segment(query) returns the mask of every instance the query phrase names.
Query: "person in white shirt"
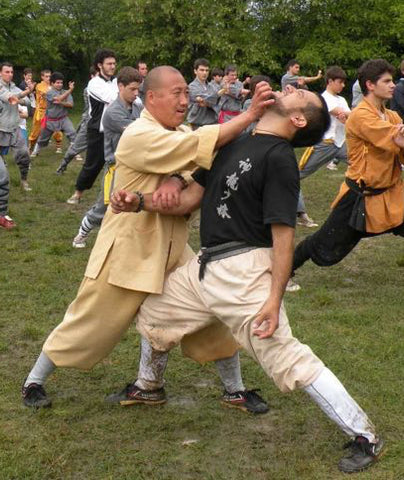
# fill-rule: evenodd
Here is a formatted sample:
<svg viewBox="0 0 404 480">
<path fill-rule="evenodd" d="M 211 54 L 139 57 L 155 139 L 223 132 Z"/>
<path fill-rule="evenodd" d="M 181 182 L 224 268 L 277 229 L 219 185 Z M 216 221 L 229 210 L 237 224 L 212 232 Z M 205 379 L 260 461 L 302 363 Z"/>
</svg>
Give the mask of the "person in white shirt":
<svg viewBox="0 0 404 480">
<path fill-rule="evenodd" d="M 77 178 L 75 192 L 66 202 L 70 204 L 79 204 L 84 191 L 91 188 L 101 170 L 103 169 L 105 161 L 104 152 L 104 137 L 102 124 L 102 120 L 106 107 L 118 97 L 118 88 L 116 79 L 114 75 L 116 67 L 116 55 L 112 50 L 106 49 L 99 49 L 95 55 L 94 66 L 99 73 L 90 80 L 87 87 L 89 102 L 89 118 L 87 126 L 87 140 L 88 142 L 86 160 Z"/>
<path fill-rule="evenodd" d="M 306 149 L 301 158 L 299 163 L 300 177 L 301 180 L 318 170 L 322 165 L 327 164 L 327 168 L 331 170 L 336 170 L 338 164 L 342 159 L 346 164 L 348 161 L 345 140 L 345 123 L 350 113 L 349 107 L 345 98 L 339 95 L 345 87 L 345 82 L 347 77 L 345 71 L 341 68 L 337 66 L 331 66 L 326 72 L 326 89 L 322 95 L 327 104 L 331 119 L 331 124 L 320 143 Z M 298 224 L 309 227 L 313 226 L 317 226 L 307 215 L 302 194 L 299 195 L 298 215 Z"/>
</svg>

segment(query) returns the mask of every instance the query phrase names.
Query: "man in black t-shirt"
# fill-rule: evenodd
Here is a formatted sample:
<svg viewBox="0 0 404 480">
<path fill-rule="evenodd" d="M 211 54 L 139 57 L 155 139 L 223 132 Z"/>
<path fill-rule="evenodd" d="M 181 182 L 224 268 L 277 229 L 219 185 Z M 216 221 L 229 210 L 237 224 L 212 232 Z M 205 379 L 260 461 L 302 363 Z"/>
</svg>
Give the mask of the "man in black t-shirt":
<svg viewBox="0 0 404 480">
<path fill-rule="evenodd" d="M 195 182 L 181 193 L 181 205 L 166 209 L 153 203 L 152 196 L 120 191 L 112 195 L 111 206 L 115 212 L 145 210 L 171 214 L 186 214 L 201 203 L 201 235 L 202 253 L 167 277 L 162 295 L 150 295 L 143 304 L 138 314 L 137 329 L 157 351 L 168 351 L 181 341 L 183 336 L 201 330 L 216 318 L 228 325 L 235 338 L 261 366 L 282 392 L 287 392 L 299 388 L 303 388 L 320 407 L 342 430 L 353 438 L 352 451 L 338 463 L 343 472 L 356 472 L 370 466 L 382 451 L 383 441 L 376 435 L 375 428 L 363 410 L 358 406 L 335 376 L 310 349 L 293 337 L 282 302 L 286 284 L 290 275 L 294 246 L 294 233 L 299 185 L 299 179 L 293 146 L 308 146 L 319 141 L 329 125 L 329 116 L 324 101 L 317 95 L 305 90 L 275 94 L 275 102 L 263 116 L 252 135 L 243 136 L 220 150 L 209 172 L 199 170 L 193 174 Z"/>
</svg>

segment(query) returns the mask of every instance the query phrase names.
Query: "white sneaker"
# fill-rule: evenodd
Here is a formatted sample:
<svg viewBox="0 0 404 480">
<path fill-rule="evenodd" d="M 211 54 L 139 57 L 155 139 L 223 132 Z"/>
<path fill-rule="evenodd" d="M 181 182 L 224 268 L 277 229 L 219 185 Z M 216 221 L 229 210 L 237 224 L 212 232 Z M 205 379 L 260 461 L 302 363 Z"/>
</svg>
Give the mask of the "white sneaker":
<svg viewBox="0 0 404 480">
<path fill-rule="evenodd" d="M 318 224 L 313 221 L 307 214 L 308 213 L 299 213 L 297 217 L 297 225 L 303 226 L 309 228 L 311 228 L 318 227 Z"/>
<path fill-rule="evenodd" d="M 326 167 L 328 170 L 334 171 L 337 171 L 338 169 L 337 165 L 334 161 L 331 161 L 331 163 L 330 161 Z"/>
<path fill-rule="evenodd" d="M 86 246 L 87 235 L 81 235 L 80 233 L 73 239 L 72 246 L 75 248 L 85 248 Z"/>
<path fill-rule="evenodd" d="M 78 205 L 80 202 L 81 198 L 75 194 L 73 194 L 67 201 L 68 204 L 74 205 Z"/>
<path fill-rule="evenodd" d="M 63 153 L 62 148 L 58 147 L 57 149 L 56 147 L 56 154 L 62 154 Z"/>
<path fill-rule="evenodd" d="M 300 290 L 301 289 L 300 285 L 295 282 L 291 279 L 289 279 L 289 280 L 286 287 L 286 291 L 289 292 L 295 292 Z"/>
<path fill-rule="evenodd" d="M 75 161 L 79 162 L 83 162 L 84 160 L 84 158 L 79 154 L 77 154 L 74 158 Z"/>
<path fill-rule="evenodd" d="M 29 185 L 27 181 L 28 180 L 22 180 L 21 182 L 21 186 L 23 190 L 27 192 L 32 191 L 32 189 Z"/>
</svg>

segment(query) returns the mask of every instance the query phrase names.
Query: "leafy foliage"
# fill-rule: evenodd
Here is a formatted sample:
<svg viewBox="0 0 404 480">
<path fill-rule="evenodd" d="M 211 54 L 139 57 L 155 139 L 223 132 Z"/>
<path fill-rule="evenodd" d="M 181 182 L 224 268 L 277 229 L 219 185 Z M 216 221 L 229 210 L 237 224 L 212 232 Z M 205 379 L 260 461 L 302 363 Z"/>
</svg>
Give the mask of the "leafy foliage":
<svg viewBox="0 0 404 480">
<path fill-rule="evenodd" d="M 22 0 L 0 0 L 0 59 L 11 60 L 20 66 L 29 65 L 39 68 L 45 65 L 85 77 L 94 52 L 100 45 L 116 48 L 121 64 L 133 63 L 140 57 L 151 65 L 164 64 L 176 65 L 188 76 L 192 76 L 192 65 L 195 58 L 207 57 L 213 65 L 223 66 L 227 63 L 237 63 L 241 72 L 268 73 L 279 79 L 288 59 L 297 57 L 308 73 L 339 63 L 352 77 L 358 66 L 368 58 L 382 57 L 398 65 L 404 44 L 401 25 L 404 19 L 404 5 L 401 0 L 370 0 L 366 3 L 347 0 L 252 0 L 186 0 L 114 0 Z"/>
</svg>

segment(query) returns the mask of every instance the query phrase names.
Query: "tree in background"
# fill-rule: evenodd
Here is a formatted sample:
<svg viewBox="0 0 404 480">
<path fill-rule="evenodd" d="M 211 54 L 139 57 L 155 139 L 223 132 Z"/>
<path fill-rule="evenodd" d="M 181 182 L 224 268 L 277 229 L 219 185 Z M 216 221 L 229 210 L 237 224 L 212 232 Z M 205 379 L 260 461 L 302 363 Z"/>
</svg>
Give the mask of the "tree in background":
<svg viewBox="0 0 404 480">
<path fill-rule="evenodd" d="M 366 59 L 382 57 L 397 65 L 403 56 L 404 38 L 402 32 L 404 17 L 404 3 L 400 0 L 369 0 L 365 3 L 348 0 L 220 0 L 79 0 L 0 0 L 0 60 L 10 60 L 20 67 L 29 66 L 39 69 L 45 66 L 64 71 L 71 78 L 86 78 L 89 65 L 96 49 L 101 46 L 113 48 L 117 51 L 121 65 L 132 64 L 139 58 L 145 59 L 149 65 L 170 64 L 178 67 L 187 77 L 192 78 L 192 64 L 196 57 L 208 57 L 213 66 L 223 66 L 228 63 L 237 63 L 240 73 L 267 73 L 277 80 L 283 73 L 286 62 L 291 58 L 297 58 L 307 73 L 334 64 L 340 64 L 353 79 L 358 66 Z"/>
</svg>

